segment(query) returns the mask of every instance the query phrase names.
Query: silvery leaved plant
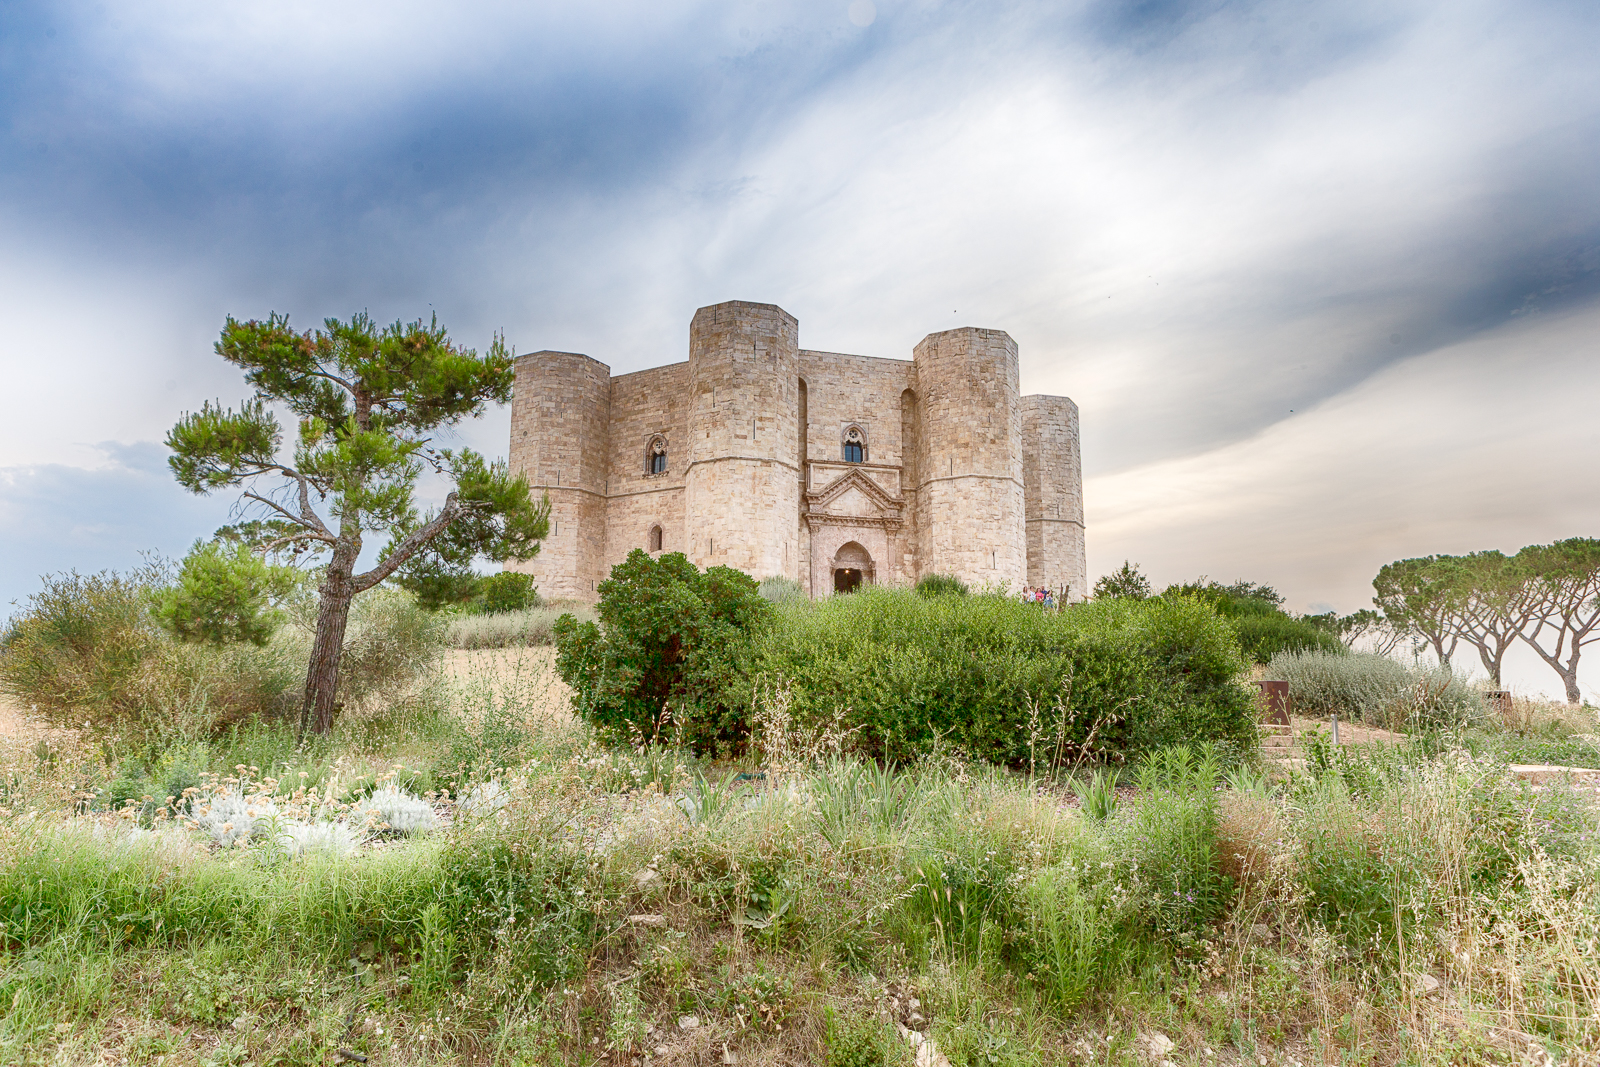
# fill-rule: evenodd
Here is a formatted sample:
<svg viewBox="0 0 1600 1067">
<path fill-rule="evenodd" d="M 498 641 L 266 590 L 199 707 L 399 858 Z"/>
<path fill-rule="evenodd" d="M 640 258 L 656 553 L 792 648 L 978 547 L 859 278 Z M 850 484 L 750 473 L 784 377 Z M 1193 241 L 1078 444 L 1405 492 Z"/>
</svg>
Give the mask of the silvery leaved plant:
<svg viewBox="0 0 1600 1067">
<path fill-rule="evenodd" d="M 271 821 L 278 817 L 278 807 L 269 797 L 255 795 L 247 796 L 235 790 L 215 794 L 195 801 L 190 817 L 194 825 L 221 847 L 232 847 L 266 831 Z"/>
<path fill-rule="evenodd" d="M 497 812 L 510 802 L 510 792 L 497 780 L 489 780 L 473 787 L 459 803 L 459 810 L 465 815 L 476 818 L 484 818 Z"/>
<path fill-rule="evenodd" d="M 343 856 L 354 852 L 360 843 L 360 834 L 352 827 L 344 823 L 328 821 L 298 822 L 292 821 L 282 825 L 279 832 L 280 841 L 288 855 L 297 856 L 313 853 L 321 853 L 336 856 Z"/>
<path fill-rule="evenodd" d="M 437 827 L 437 819 L 431 805 L 426 801 L 389 783 L 375 790 L 353 809 L 357 819 L 364 819 L 373 824 L 375 829 L 387 829 L 403 835 L 410 835 L 430 832 Z"/>
</svg>

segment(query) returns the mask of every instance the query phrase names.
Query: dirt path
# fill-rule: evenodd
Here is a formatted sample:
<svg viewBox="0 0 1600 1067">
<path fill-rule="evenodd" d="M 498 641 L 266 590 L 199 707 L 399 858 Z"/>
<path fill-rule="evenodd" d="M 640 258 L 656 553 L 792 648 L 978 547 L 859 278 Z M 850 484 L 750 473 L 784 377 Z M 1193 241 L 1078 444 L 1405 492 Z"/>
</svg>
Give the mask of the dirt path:
<svg viewBox="0 0 1600 1067">
<path fill-rule="evenodd" d="M 0 738 L 31 742 L 40 739 L 77 739 L 78 730 L 53 728 L 31 715 L 26 709 L 4 694 L 0 694 Z"/>
</svg>

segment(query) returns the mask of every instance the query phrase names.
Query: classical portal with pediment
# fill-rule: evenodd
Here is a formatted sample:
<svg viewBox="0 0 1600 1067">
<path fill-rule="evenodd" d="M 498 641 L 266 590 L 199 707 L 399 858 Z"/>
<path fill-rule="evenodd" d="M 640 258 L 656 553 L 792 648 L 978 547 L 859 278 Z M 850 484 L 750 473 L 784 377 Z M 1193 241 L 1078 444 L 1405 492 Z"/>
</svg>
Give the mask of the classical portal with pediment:
<svg viewBox="0 0 1600 1067">
<path fill-rule="evenodd" d="M 803 515 L 810 537 L 810 589 L 845 593 L 862 585 L 895 583 L 904 567 L 896 564 L 905 555 L 901 543 L 905 500 L 899 489 L 899 469 L 893 466 L 870 467 L 859 462 L 817 462 L 808 464 L 811 485 L 803 495 Z M 841 587 L 835 576 L 840 571 L 852 572 L 860 577 L 847 578 Z"/>
</svg>

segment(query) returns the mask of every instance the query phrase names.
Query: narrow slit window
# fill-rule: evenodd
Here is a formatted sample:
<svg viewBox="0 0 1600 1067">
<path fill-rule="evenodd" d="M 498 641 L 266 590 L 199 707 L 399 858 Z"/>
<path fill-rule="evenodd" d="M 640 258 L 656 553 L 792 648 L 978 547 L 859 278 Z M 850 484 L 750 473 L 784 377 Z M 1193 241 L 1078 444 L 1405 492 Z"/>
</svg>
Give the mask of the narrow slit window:
<svg viewBox="0 0 1600 1067">
<path fill-rule="evenodd" d="M 649 551 L 654 552 L 658 552 L 662 550 L 663 534 L 661 525 L 653 525 L 650 530 L 648 537 Z"/>
</svg>

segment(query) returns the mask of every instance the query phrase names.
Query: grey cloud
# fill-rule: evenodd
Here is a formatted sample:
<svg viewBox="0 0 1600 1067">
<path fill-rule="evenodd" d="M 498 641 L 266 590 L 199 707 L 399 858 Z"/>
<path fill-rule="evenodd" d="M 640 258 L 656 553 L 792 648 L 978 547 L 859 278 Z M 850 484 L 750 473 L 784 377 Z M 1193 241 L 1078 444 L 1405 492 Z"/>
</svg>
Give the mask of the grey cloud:
<svg viewBox="0 0 1600 1067">
<path fill-rule="evenodd" d="M 1600 73 L 1587 55 L 1600 9 L 1568 3 L 885 3 L 865 31 L 848 24 L 845 5 L 637 5 L 605 19 L 577 5 L 471 7 L 442 22 L 421 6 L 280 6 L 245 32 L 230 30 L 233 8 L 174 0 L 140 25 L 100 30 L 82 9 L 13 4 L 0 37 L 0 246 L 15 263 L 40 254 L 97 264 L 87 288 L 11 312 L 38 339 L 57 333 L 73 301 L 105 301 L 124 275 L 159 280 L 135 331 L 111 321 L 83 327 L 53 387 L 76 398 L 71 429 L 27 422 L 31 435 L 150 437 L 219 388 L 209 343 L 224 315 L 290 311 L 301 325 L 366 307 L 381 319 L 438 313 L 459 338 L 481 347 L 498 327 L 519 347 L 584 350 L 622 371 L 683 358 L 693 307 L 733 297 L 778 302 L 799 316 L 807 345 L 905 357 L 922 334 L 962 323 L 1006 328 L 1021 343 L 1025 389 L 1073 395 L 1083 410 L 1087 469 L 1142 477 L 1183 456 L 1217 457 L 1400 365 L 1523 320 L 1569 316 L 1600 300 Z M 173 391 L 140 393 L 132 430 L 89 430 L 125 397 L 95 394 L 96 370 L 115 360 L 184 368 Z M 462 431 L 475 448 L 504 451 L 504 413 Z M 34 445 L 6 438 L 0 425 L 0 463 Z"/>
</svg>

